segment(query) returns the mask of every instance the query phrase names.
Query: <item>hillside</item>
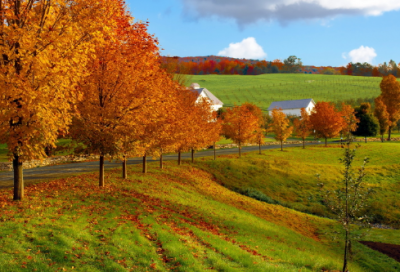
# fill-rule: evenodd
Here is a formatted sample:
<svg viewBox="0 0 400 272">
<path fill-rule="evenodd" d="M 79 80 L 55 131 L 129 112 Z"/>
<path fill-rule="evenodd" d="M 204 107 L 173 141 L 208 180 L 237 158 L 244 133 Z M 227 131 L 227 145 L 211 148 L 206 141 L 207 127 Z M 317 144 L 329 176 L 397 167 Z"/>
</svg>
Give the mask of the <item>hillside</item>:
<svg viewBox="0 0 400 272">
<path fill-rule="evenodd" d="M 335 271 L 341 268 L 341 243 L 331 240 L 329 232 L 337 229 L 333 221 L 299 212 L 279 205 L 267 204 L 234 192 L 221 185 L 230 179 L 226 177 L 239 175 L 239 171 L 226 168 L 225 177 L 218 174 L 216 166 L 230 162 L 233 166 L 238 163 L 236 155 L 219 159 L 214 165 L 211 159 L 203 158 L 193 165 L 185 162 L 180 168 L 174 162 L 166 162 L 166 170 L 160 171 L 155 164 L 150 164 L 148 175 L 139 174 L 140 166 L 130 166 L 128 180 L 121 180 L 121 169 L 106 171 L 106 188 L 100 190 L 97 184 L 97 174 L 88 174 L 60 179 L 27 187 L 27 198 L 21 203 L 11 201 L 11 190 L 0 190 L 0 271 L 126 271 L 304 271 Z M 354 248 L 357 253 L 350 266 L 350 271 L 398 271 L 400 264 L 388 257 L 357 243 Z M 368 235 L 368 240 L 400 244 L 400 234 L 396 230 L 373 230 Z M 291 163 L 283 165 L 284 158 L 269 150 L 264 164 L 268 164 L 273 157 L 285 169 L 290 170 Z M 242 164 L 253 163 L 253 155 L 246 155 Z M 256 168 L 247 168 L 249 175 L 261 175 Z M 216 168 L 210 172 L 201 169 L 206 167 Z M 282 156 L 299 152 L 280 152 Z M 262 164 L 263 159 L 257 158 Z"/>
<path fill-rule="evenodd" d="M 378 96 L 380 92 L 379 84 L 382 78 L 372 77 L 359 77 L 335 75 L 318 75 L 296 74 L 265 74 L 254 76 L 232 75 L 199 75 L 191 76 L 191 83 L 195 82 L 206 88 L 218 97 L 221 101 L 225 103 L 224 106 L 231 106 L 235 104 L 241 104 L 245 102 L 251 102 L 255 103 L 265 111 L 273 101 L 291 100 L 308 98 L 312 98 L 316 101 L 341 101 L 351 99 L 366 98 L 370 98 Z"/>
</svg>

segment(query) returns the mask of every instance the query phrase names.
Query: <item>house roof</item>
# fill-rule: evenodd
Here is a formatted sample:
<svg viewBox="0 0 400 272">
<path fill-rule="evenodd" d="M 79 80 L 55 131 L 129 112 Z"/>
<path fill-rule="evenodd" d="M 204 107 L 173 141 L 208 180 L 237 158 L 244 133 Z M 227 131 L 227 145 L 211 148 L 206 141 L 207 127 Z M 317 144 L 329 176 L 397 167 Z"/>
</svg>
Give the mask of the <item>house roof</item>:
<svg viewBox="0 0 400 272">
<path fill-rule="evenodd" d="M 204 93 L 211 101 L 213 105 L 223 105 L 223 102 L 221 101 L 208 90 L 205 88 L 200 88 L 196 89 L 191 89 L 199 94 L 197 95 L 200 95 L 202 93 Z"/>
<path fill-rule="evenodd" d="M 281 108 L 282 110 L 289 109 L 294 109 L 307 108 L 311 101 L 315 106 L 315 103 L 313 99 L 303 99 L 299 100 L 291 100 L 283 101 L 273 102 L 268 109 L 269 112 L 275 108 L 277 109 Z"/>
</svg>

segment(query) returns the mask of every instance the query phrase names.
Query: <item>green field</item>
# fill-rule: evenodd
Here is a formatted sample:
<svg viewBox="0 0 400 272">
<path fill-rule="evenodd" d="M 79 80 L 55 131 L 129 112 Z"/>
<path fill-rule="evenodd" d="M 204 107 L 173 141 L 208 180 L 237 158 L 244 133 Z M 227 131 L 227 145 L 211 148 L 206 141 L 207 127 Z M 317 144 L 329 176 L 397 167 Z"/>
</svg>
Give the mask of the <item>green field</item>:
<svg viewBox="0 0 400 272">
<path fill-rule="evenodd" d="M 316 101 L 330 101 L 334 102 L 352 99 L 377 97 L 380 93 L 379 84 L 382 78 L 348 76 L 300 74 L 264 74 L 255 76 L 231 75 L 196 75 L 191 77 L 191 82 L 199 83 L 201 87 L 205 87 L 218 97 L 224 104 L 224 106 L 231 106 L 235 104 L 241 104 L 245 102 L 251 102 L 255 103 L 265 111 L 273 101 L 293 100 L 300 99 L 312 98 Z"/>
<path fill-rule="evenodd" d="M 338 161 L 344 152 L 340 144 L 331 144 L 328 148 L 321 146 L 312 146 L 305 149 L 300 148 L 288 148 L 282 152 L 278 150 L 264 151 L 262 156 L 255 153 L 248 153 L 242 160 L 233 160 L 229 156 L 220 158 L 216 161 L 210 160 L 199 162 L 203 169 L 213 174 L 226 188 L 245 194 L 250 191 L 256 194 L 259 192 L 266 196 L 266 202 L 277 203 L 295 209 L 299 211 L 326 217 L 333 216 L 325 205 L 324 200 L 326 190 L 335 190 L 341 177 L 340 171 L 344 168 Z M 398 152 L 400 143 L 396 142 L 391 143 L 368 142 L 370 143 L 361 143 L 357 153 L 357 160 L 354 165 L 359 167 L 366 156 L 371 160 L 366 169 L 366 184 L 376 192 L 371 196 L 371 207 L 369 211 L 372 223 L 386 224 L 400 227 L 400 183 L 398 179 L 400 175 L 400 153 Z M 316 179 L 316 174 L 320 174 L 320 181 Z M 323 182 L 323 188 L 316 185 Z"/>
<path fill-rule="evenodd" d="M 307 195 L 313 191 L 315 186 L 314 173 L 328 166 L 334 168 L 321 173 L 328 184 L 338 169 L 337 159 L 342 153 L 340 148 L 333 147 L 329 148 L 316 147 L 307 149 L 293 148 L 286 152 L 266 151 L 261 157 L 255 153 L 249 153 L 239 160 L 234 156 L 219 158 L 216 163 L 210 158 L 200 159 L 193 164 L 186 162 L 180 167 L 173 161 L 167 162 L 164 170 L 158 170 L 157 163 L 149 164 L 149 174 L 140 174 L 141 165 L 129 166 L 129 180 L 121 180 L 121 169 L 106 171 L 106 188 L 98 188 L 97 173 L 63 178 L 26 187 L 26 199 L 22 202 L 12 202 L 12 189 L 0 190 L 0 271 L 183 271 L 280 271 L 284 272 L 337 271 L 341 269 L 342 241 L 331 239 L 330 231 L 339 229 L 335 221 L 300 212 L 280 205 L 272 205 L 244 196 L 226 188 L 242 179 L 255 188 L 262 189 L 272 197 L 284 200 L 292 196 L 293 203 L 313 204 L 311 200 L 297 201 L 296 193 Z M 391 201 L 395 191 L 399 192 L 396 169 L 400 159 L 393 151 L 398 145 L 390 143 L 382 146 L 373 144 L 360 148 L 360 156 L 373 154 L 372 168 L 374 179 L 369 183 L 379 183 L 390 198 L 382 198 L 382 205 L 399 204 Z M 352 249 L 356 254 L 350 263 L 349 272 L 399 272 L 400 264 L 387 256 L 355 242 Z M 400 234 L 398 230 L 385 230 L 373 229 L 362 239 L 400 244 Z M 295 188 L 303 187 L 303 192 L 294 192 Z M 394 190 L 389 193 L 389 186 Z M 306 167 L 299 168 L 300 163 Z M 256 184 L 263 181 L 263 185 Z"/>
</svg>

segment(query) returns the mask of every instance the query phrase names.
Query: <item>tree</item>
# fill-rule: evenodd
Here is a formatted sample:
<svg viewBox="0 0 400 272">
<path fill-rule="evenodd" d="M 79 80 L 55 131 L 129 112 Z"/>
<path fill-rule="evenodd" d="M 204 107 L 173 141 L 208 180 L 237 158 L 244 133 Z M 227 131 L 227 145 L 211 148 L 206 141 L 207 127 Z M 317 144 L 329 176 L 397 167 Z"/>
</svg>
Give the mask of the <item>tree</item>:
<svg viewBox="0 0 400 272">
<path fill-rule="evenodd" d="M 65 135 L 71 122 L 75 102 L 80 96 L 80 92 L 76 88 L 78 81 L 87 75 L 86 64 L 95 44 L 103 38 L 97 34 L 99 28 L 106 28 L 114 22 L 109 18 L 110 13 L 104 11 L 114 7 L 118 4 L 104 1 L 84 0 L 35 0 L 2 0 L 0 4 L 1 27 L 0 32 L 0 94 L 2 98 L 0 102 L 0 142 L 7 144 L 10 156 L 13 161 L 14 173 L 14 200 L 22 200 L 24 196 L 24 186 L 22 174 L 22 162 L 34 159 L 39 159 L 47 156 L 44 152 L 46 147 L 55 147 L 55 142 L 59 134 Z"/>
<path fill-rule="evenodd" d="M 355 223 L 360 226 L 360 223 L 367 223 L 366 211 L 368 207 L 367 201 L 371 191 L 364 187 L 365 167 L 368 162 L 368 158 L 364 159 L 362 166 L 358 169 L 356 173 L 353 167 L 353 163 L 356 153 L 356 149 L 350 149 L 350 141 L 348 141 L 344 152 L 344 156 L 340 160 L 344 167 L 343 176 L 341 183 L 342 187 L 332 192 L 327 191 L 327 203 L 333 213 L 337 215 L 337 219 L 342 225 L 344 232 L 344 243 L 343 272 L 347 271 L 348 262 L 351 252 L 351 245 L 354 238 L 353 228 L 356 228 Z"/>
<path fill-rule="evenodd" d="M 223 132 L 226 138 L 232 139 L 234 143 L 238 144 L 239 148 L 239 157 L 241 157 L 241 148 L 242 144 L 253 142 L 255 140 L 259 126 L 259 121 L 258 117 L 251 112 L 245 104 L 241 106 L 235 106 L 226 110 L 223 117 L 224 121 L 223 126 Z"/>
<path fill-rule="evenodd" d="M 384 139 L 384 135 L 387 131 L 390 123 L 389 116 L 389 112 L 388 114 L 386 106 L 384 103 L 381 96 L 380 96 L 375 99 L 375 105 L 374 114 L 377 119 L 378 119 L 379 125 L 379 133 L 381 136 L 381 140 L 383 143 Z"/>
<path fill-rule="evenodd" d="M 289 73 L 293 73 L 300 72 L 298 71 L 302 68 L 302 64 L 301 59 L 296 57 L 297 56 L 291 55 L 293 56 L 289 56 L 286 60 L 285 58 L 284 63 L 283 69 L 287 72 Z"/>
<path fill-rule="evenodd" d="M 356 113 L 355 115 L 359 120 L 360 121 L 357 128 L 354 132 L 352 132 L 353 135 L 365 137 L 365 142 L 367 142 L 367 137 L 375 136 L 377 134 L 379 126 L 377 119 L 373 116 L 370 112 L 371 107 L 369 103 L 362 103 L 360 106 L 355 109 Z"/>
<path fill-rule="evenodd" d="M 299 119 L 295 119 L 294 122 L 294 126 L 295 134 L 302 139 L 303 143 L 303 150 L 305 147 L 305 141 L 306 137 L 310 135 L 312 131 L 312 125 L 311 127 L 310 117 L 306 109 L 305 108 L 301 108 L 301 116 Z"/>
<path fill-rule="evenodd" d="M 344 125 L 344 120 L 341 112 L 337 111 L 333 105 L 327 102 L 317 102 L 316 105 L 311 113 L 310 117 L 310 121 L 313 129 L 314 129 L 317 136 L 325 139 L 325 146 L 327 146 L 327 139 L 332 138 L 338 136 Z"/>
<path fill-rule="evenodd" d="M 386 106 L 386 110 L 388 114 L 389 118 L 388 129 L 388 141 L 392 140 L 391 139 L 391 133 L 393 126 L 394 128 L 396 123 L 400 118 L 400 84 L 394 76 L 390 74 L 389 76 L 384 76 L 380 84 L 381 92 L 380 96 L 384 105 Z"/>
<path fill-rule="evenodd" d="M 274 132 L 275 136 L 274 138 L 281 143 L 281 151 L 283 151 L 283 141 L 285 141 L 291 134 L 293 130 L 293 126 L 290 126 L 290 121 L 287 117 L 282 111 L 281 109 L 273 109 L 272 112 L 272 119 L 271 130 Z"/>
<path fill-rule="evenodd" d="M 96 44 L 94 56 L 86 66 L 91 76 L 80 82 L 79 88 L 82 92 L 82 99 L 77 105 L 79 115 L 75 118 L 71 131 L 72 137 L 78 142 L 83 143 L 86 147 L 85 152 L 100 155 L 99 176 L 99 186 L 104 187 L 104 160 L 106 156 L 117 157 L 123 152 L 130 151 L 126 144 L 122 150 L 120 143 L 128 139 L 137 140 L 137 135 L 143 135 L 143 123 L 149 122 L 159 115 L 159 105 L 163 98 L 165 88 L 161 88 L 157 83 L 163 76 L 167 76 L 159 66 L 158 48 L 155 39 L 147 33 L 147 25 L 142 23 L 131 24 L 131 18 L 122 7 L 115 11 L 112 18 L 118 22 L 109 32 L 103 33 L 105 42 Z M 139 151 L 143 146 L 135 146 Z M 124 153 L 125 159 L 128 154 Z"/>
<path fill-rule="evenodd" d="M 347 105 L 344 103 L 342 103 L 341 108 L 341 113 L 343 120 L 343 124 L 341 132 L 346 138 L 350 138 L 350 133 L 355 131 L 356 130 L 358 126 L 359 120 L 355 115 L 355 111 L 352 107 L 351 105 Z"/>
</svg>

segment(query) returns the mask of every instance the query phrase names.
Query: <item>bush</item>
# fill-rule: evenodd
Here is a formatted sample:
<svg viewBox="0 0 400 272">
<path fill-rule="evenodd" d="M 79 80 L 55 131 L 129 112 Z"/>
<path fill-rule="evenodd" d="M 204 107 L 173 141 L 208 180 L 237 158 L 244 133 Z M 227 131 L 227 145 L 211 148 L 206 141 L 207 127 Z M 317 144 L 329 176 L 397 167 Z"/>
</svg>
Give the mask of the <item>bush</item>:
<svg viewBox="0 0 400 272">
<path fill-rule="evenodd" d="M 240 193 L 242 194 L 255 199 L 261 201 L 265 202 L 269 204 L 280 204 L 279 201 L 274 200 L 268 196 L 267 196 L 263 193 L 253 188 L 248 188 L 242 191 L 244 192 Z"/>
</svg>

